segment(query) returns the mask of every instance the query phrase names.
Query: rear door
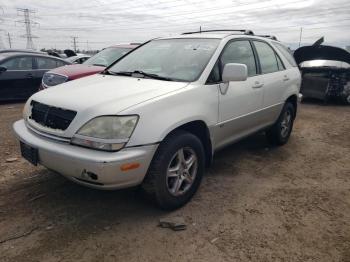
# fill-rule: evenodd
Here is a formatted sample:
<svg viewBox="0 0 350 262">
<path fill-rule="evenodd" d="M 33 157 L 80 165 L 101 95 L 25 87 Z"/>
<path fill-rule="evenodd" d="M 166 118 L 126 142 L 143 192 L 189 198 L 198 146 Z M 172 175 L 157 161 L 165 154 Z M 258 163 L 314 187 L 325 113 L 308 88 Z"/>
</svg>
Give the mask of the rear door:
<svg viewBox="0 0 350 262">
<path fill-rule="evenodd" d="M 283 100 L 289 79 L 288 74 L 280 58 L 273 48 L 266 42 L 258 40 L 253 41 L 256 52 L 258 56 L 259 64 L 261 72 L 261 77 L 263 78 L 264 84 L 263 107 L 262 118 L 264 122 L 269 123 L 274 122 L 278 116 L 280 112 L 284 102 Z"/>
<path fill-rule="evenodd" d="M 0 100 L 5 101 L 3 100 L 22 99 L 26 99 L 32 94 L 30 90 L 32 90 L 35 85 L 34 81 L 33 60 L 33 56 L 15 56 L 17 57 L 12 57 L 4 61 L 1 65 L 2 66 L 7 68 L 7 71 L 3 72 L 0 76 Z"/>
<path fill-rule="evenodd" d="M 34 80 L 35 82 L 36 89 L 37 91 L 40 86 L 44 73 L 52 69 L 62 66 L 66 65 L 68 63 L 64 63 L 66 62 L 60 60 L 53 57 L 36 56 L 35 59 L 35 69 L 36 67 L 35 74 L 35 78 Z"/>
<path fill-rule="evenodd" d="M 248 71 L 248 79 L 245 81 L 241 81 L 225 83 L 221 83 L 219 98 L 219 123 L 215 132 L 216 148 L 221 147 L 238 139 L 243 136 L 253 132 L 254 130 L 258 129 L 261 124 L 258 115 L 263 105 L 263 79 L 258 74 L 258 68 L 252 46 L 249 40 L 233 40 L 226 45 L 218 61 L 217 65 L 216 74 L 220 76 L 223 68 L 227 63 L 238 63 L 247 65 Z M 228 85 L 227 89 L 223 92 L 222 86 Z M 214 74 L 215 67 L 213 71 Z"/>
</svg>

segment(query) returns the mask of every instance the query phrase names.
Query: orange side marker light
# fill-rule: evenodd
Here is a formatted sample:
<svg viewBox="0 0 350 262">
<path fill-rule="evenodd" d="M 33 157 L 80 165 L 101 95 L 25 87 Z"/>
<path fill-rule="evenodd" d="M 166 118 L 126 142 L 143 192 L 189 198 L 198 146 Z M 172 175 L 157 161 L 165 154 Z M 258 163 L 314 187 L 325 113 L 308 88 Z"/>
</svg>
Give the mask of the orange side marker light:
<svg viewBox="0 0 350 262">
<path fill-rule="evenodd" d="M 122 171 L 126 171 L 138 168 L 140 167 L 140 164 L 138 163 L 126 163 L 128 164 L 124 164 L 120 166 L 120 170 Z"/>
</svg>

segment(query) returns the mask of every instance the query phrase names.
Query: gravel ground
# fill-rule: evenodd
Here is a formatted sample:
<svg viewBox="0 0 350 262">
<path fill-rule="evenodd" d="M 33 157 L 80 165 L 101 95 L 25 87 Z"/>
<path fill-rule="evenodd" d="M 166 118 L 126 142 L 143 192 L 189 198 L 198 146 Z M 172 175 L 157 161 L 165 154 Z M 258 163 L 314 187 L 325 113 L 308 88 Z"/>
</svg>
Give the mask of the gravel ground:
<svg viewBox="0 0 350 262">
<path fill-rule="evenodd" d="M 270 148 L 263 135 L 259 134 L 221 151 L 216 155 L 213 166 L 207 170 L 201 187 L 191 202 L 181 209 L 169 213 L 159 210 L 139 196 L 134 189 L 109 192 L 94 190 L 75 185 L 59 175 L 40 167 L 32 166 L 20 157 L 18 143 L 13 137 L 11 126 L 14 121 L 21 118 L 22 104 L 0 105 L 0 261 L 211 261 L 326 261 L 350 261 L 350 107 L 331 105 L 326 106 L 308 102 L 301 105 L 292 137 L 287 145 L 279 148 Z M 168 216 L 183 216 L 187 224 L 187 230 L 177 232 L 157 227 L 159 218 Z M 10 158 L 18 158 L 13 163 L 5 162 Z"/>
</svg>

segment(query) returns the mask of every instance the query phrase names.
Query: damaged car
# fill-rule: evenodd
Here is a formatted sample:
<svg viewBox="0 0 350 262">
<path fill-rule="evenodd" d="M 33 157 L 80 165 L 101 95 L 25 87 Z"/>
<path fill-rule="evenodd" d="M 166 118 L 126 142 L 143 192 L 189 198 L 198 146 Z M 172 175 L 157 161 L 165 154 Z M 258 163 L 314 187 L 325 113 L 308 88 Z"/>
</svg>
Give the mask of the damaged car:
<svg viewBox="0 0 350 262">
<path fill-rule="evenodd" d="M 341 48 L 331 46 L 323 45 L 323 37 L 316 42 L 316 43 L 311 46 L 305 46 L 300 48 L 295 51 L 294 55 L 296 62 L 297 62 L 302 73 L 302 81 L 301 92 L 304 98 L 313 98 L 322 100 L 325 102 L 332 100 L 350 104 L 350 53 Z"/>
</svg>

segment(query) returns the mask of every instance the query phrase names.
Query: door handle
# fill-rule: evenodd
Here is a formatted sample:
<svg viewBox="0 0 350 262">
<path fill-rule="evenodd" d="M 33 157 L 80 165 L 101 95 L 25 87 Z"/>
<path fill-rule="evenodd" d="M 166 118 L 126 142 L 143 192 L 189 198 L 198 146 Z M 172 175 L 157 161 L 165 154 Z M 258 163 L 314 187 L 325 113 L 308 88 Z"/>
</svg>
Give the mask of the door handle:
<svg viewBox="0 0 350 262">
<path fill-rule="evenodd" d="M 260 88 L 264 86 L 264 84 L 259 82 L 260 81 L 255 81 L 254 85 L 251 87 L 256 88 Z"/>
<path fill-rule="evenodd" d="M 286 74 L 283 79 L 283 81 L 288 81 L 289 79 L 289 78 Z"/>
<path fill-rule="evenodd" d="M 25 76 L 28 78 L 33 78 L 33 74 L 31 73 L 29 73 Z"/>
</svg>

